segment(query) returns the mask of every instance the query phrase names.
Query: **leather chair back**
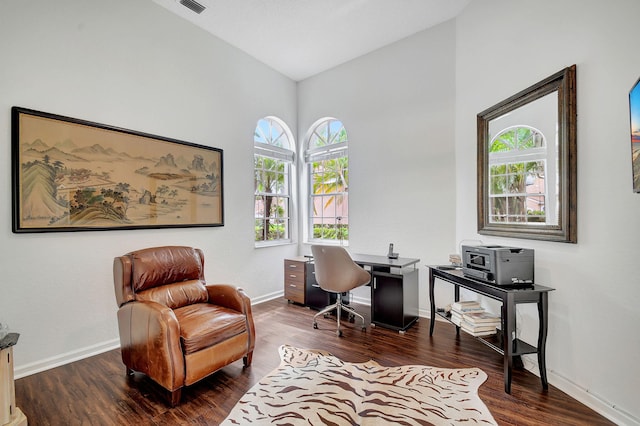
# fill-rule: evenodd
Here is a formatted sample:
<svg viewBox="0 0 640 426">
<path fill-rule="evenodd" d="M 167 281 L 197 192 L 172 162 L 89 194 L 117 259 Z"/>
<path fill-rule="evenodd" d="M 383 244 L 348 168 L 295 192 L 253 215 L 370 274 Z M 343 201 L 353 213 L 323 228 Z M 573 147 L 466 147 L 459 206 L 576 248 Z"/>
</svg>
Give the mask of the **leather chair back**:
<svg viewBox="0 0 640 426">
<path fill-rule="evenodd" d="M 152 300 L 167 306 L 173 309 L 193 303 L 204 302 L 208 300 L 207 292 L 204 286 L 204 255 L 200 249 L 178 246 L 167 246 L 138 250 L 114 259 L 114 272 L 116 299 L 119 307 L 128 302 L 135 300 Z"/>
</svg>

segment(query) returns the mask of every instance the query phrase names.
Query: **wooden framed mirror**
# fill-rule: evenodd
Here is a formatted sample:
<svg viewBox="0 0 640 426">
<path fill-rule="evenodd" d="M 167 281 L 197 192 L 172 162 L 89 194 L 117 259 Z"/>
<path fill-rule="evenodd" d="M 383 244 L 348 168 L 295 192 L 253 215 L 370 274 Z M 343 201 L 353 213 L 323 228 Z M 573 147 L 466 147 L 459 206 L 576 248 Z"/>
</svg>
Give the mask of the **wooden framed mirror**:
<svg viewBox="0 0 640 426">
<path fill-rule="evenodd" d="M 477 167 L 478 195 L 478 233 L 488 235 L 573 243 L 577 241 L 576 127 L 577 123 L 576 100 L 576 65 L 564 69 L 484 111 L 477 115 L 478 162 Z"/>
</svg>

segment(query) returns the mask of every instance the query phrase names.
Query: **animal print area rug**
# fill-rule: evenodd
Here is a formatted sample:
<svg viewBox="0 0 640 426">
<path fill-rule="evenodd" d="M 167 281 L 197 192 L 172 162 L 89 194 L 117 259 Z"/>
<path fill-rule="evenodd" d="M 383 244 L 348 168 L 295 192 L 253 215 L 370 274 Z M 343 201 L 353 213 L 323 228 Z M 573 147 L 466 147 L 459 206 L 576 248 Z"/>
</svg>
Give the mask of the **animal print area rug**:
<svg viewBox="0 0 640 426">
<path fill-rule="evenodd" d="M 242 397 L 222 424 L 223 426 L 252 424 L 265 425 L 385 425 L 392 424 L 417 425 L 497 425 L 492 415 L 477 394 L 478 387 L 487 379 L 487 374 L 478 368 L 462 369 L 445 369 L 416 365 L 393 367 L 384 367 L 373 361 L 358 364 L 345 362 L 326 352 L 300 349 L 284 345 L 279 348 L 281 360 L 280 366 L 254 386 Z"/>
</svg>

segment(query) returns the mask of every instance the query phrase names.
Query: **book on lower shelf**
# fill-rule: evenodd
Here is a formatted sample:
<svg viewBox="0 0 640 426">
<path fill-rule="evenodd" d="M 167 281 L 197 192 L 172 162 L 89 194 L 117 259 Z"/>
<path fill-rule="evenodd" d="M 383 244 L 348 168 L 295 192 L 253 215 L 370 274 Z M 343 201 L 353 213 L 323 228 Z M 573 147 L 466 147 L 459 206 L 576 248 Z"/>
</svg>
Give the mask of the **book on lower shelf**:
<svg viewBox="0 0 640 426">
<path fill-rule="evenodd" d="M 496 330 L 501 328 L 501 318 L 485 311 L 478 301 L 456 301 L 450 305 L 450 321 L 457 326 L 461 328 L 466 332 L 476 337 L 496 334 Z"/>
<path fill-rule="evenodd" d="M 463 318 L 461 314 L 454 311 L 451 311 L 451 315 L 450 320 L 451 322 L 458 326 L 460 326 L 462 322 L 462 318 Z"/>
<path fill-rule="evenodd" d="M 484 310 L 478 301 L 456 301 L 451 306 L 451 310 L 460 313 L 469 312 L 484 311 Z"/>
<path fill-rule="evenodd" d="M 497 334 L 496 333 L 496 329 L 495 327 L 491 329 L 483 331 L 472 330 L 465 327 L 465 323 L 463 321 L 461 328 L 462 330 L 475 337 L 489 336 Z"/>
<path fill-rule="evenodd" d="M 451 304 L 451 320 L 455 325 L 460 326 L 464 315 L 469 313 L 476 312 L 484 312 L 484 310 L 478 302 L 474 301 L 458 301 Z"/>
<path fill-rule="evenodd" d="M 475 312 L 463 312 L 463 319 L 467 322 L 474 325 L 480 325 L 493 324 L 498 325 L 501 321 L 500 317 L 494 315 L 488 312 L 484 311 L 479 311 Z"/>
<path fill-rule="evenodd" d="M 501 326 L 501 319 L 498 317 L 488 312 L 465 312 L 462 316 L 462 321 L 460 325 L 461 328 L 468 333 L 476 337 L 492 335 L 496 333 L 496 329 Z"/>
</svg>

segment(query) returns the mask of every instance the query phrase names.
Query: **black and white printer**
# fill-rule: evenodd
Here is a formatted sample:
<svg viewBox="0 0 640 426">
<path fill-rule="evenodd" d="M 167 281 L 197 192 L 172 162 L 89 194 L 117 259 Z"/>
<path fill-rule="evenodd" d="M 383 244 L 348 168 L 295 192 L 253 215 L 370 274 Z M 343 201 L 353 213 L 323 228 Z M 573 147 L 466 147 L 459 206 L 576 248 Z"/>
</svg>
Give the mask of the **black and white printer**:
<svg viewBox="0 0 640 426">
<path fill-rule="evenodd" d="M 476 246 L 464 245 L 461 247 L 462 263 L 462 270 L 465 275 L 498 285 L 531 284 L 534 282 L 534 250 L 522 248 L 496 245 L 480 245 Z"/>
</svg>

